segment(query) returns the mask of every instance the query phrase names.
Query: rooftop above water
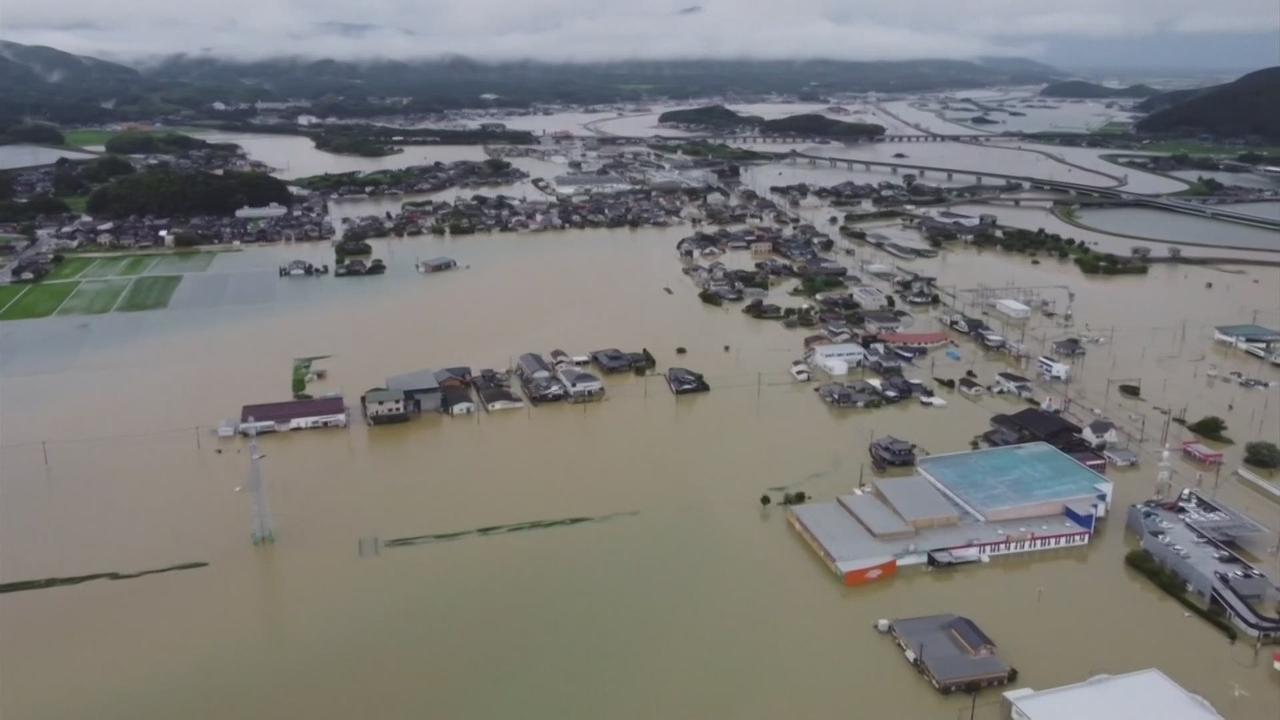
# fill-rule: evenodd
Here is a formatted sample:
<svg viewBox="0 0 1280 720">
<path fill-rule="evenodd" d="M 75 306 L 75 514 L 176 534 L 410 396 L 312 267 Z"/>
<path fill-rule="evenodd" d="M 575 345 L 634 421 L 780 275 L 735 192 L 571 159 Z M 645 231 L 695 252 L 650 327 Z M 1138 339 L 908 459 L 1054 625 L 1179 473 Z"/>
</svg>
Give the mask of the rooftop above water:
<svg viewBox="0 0 1280 720">
<path fill-rule="evenodd" d="M 1105 492 L 1109 494 L 1109 481 L 1046 443 L 1031 443 L 976 451 L 924 457 L 918 461 L 919 470 L 979 514 L 1026 505 L 1093 497 Z"/>
</svg>

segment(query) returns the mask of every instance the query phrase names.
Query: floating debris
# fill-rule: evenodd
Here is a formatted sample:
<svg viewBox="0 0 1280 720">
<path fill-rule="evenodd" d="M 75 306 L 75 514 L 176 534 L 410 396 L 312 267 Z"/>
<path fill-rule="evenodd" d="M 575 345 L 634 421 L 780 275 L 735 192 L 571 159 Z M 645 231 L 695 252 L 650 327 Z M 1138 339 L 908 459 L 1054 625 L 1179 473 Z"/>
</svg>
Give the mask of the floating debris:
<svg viewBox="0 0 1280 720">
<path fill-rule="evenodd" d="M 130 573 L 111 572 L 65 577 L 54 577 L 5 583 L 0 583 L 0 594 L 75 585 L 96 580 L 124 580 L 137 578 L 149 575 L 200 568 L 208 566 L 208 562 L 190 562 L 161 568 Z"/>
<path fill-rule="evenodd" d="M 617 518 L 637 515 L 639 511 L 629 511 L 597 516 L 586 516 L 547 520 L 537 520 L 504 525 L 491 526 L 468 530 L 391 539 L 382 543 L 386 547 L 398 547 L 452 541 L 474 536 L 490 536 L 522 531 L 572 526 L 586 523 L 601 522 Z"/>
</svg>

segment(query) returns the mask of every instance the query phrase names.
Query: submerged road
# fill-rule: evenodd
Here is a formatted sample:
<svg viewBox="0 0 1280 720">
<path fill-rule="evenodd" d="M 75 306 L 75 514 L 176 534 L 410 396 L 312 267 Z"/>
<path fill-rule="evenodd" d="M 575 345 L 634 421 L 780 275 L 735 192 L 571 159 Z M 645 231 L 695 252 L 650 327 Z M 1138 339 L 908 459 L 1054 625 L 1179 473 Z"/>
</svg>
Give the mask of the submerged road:
<svg viewBox="0 0 1280 720">
<path fill-rule="evenodd" d="M 1019 182 L 1032 189 L 1064 191 L 1071 195 L 1079 195 L 1110 199 L 1132 204 L 1238 223 L 1260 228 L 1280 231 L 1280 220 L 1229 210 L 1216 205 L 1208 206 L 1183 200 L 1143 195 L 1118 189 L 1119 184 L 1107 187 L 982 170 L 965 170 L 909 163 L 816 155 L 793 150 L 785 153 L 770 153 L 778 160 L 795 162 L 806 160 L 811 164 L 826 163 L 833 167 L 845 166 L 851 169 L 859 165 L 866 169 L 878 167 L 916 171 L 923 177 L 930 172 L 944 175 L 949 179 L 956 175 L 970 175 L 980 184 L 987 178 Z"/>
</svg>

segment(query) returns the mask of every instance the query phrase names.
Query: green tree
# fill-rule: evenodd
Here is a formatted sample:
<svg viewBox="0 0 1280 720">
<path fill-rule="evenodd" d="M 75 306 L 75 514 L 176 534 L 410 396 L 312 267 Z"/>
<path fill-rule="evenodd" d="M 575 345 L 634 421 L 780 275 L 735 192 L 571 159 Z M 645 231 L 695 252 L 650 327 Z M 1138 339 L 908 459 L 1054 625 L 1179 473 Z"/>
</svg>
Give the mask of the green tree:
<svg viewBox="0 0 1280 720">
<path fill-rule="evenodd" d="M 1275 443 L 1266 441 L 1258 441 L 1245 444 L 1245 453 L 1244 462 L 1253 466 L 1266 469 L 1274 469 L 1280 466 L 1280 448 Z"/>
<path fill-rule="evenodd" d="M 45 123 L 23 123 L 0 130 L 0 145 L 14 143 L 30 143 L 50 145 L 65 145 L 65 139 L 62 133 L 55 126 Z"/>
<path fill-rule="evenodd" d="M 1187 425 L 1187 429 L 1196 434 L 1211 439 L 1222 439 L 1227 428 L 1226 422 L 1221 418 L 1217 416 L 1205 416 L 1194 423 Z"/>
<path fill-rule="evenodd" d="M 190 248 L 201 244 L 201 238 L 195 233 L 188 231 L 179 231 L 174 236 L 173 243 L 176 248 Z"/>
</svg>

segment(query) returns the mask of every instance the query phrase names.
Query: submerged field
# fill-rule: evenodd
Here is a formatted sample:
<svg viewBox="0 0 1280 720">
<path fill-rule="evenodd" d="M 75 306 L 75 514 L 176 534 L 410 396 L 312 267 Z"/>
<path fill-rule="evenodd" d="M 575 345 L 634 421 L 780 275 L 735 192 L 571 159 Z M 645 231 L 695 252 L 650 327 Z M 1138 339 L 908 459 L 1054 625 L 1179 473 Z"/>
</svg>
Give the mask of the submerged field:
<svg viewBox="0 0 1280 720">
<path fill-rule="evenodd" d="M 172 296 L 182 279 L 180 276 L 149 276 L 135 279 L 121 300 L 117 309 L 126 312 L 161 309 L 167 306 Z"/>
<path fill-rule="evenodd" d="M 76 290 L 57 311 L 58 315 L 102 314 L 111 311 L 130 284 L 128 279 L 112 279 L 108 280 L 91 280 L 81 282 Z"/>
<path fill-rule="evenodd" d="M 139 275 L 153 265 L 156 261 L 156 257 L 144 256 L 120 256 L 122 257 L 103 258 L 99 259 L 81 274 L 82 279 L 94 278 L 117 277 Z"/>
<path fill-rule="evenodd" d="M 206 271 L 214 259 L 215 254 L 211 253 L 194 252 L 159 256 L 154 265 L 149 268 L 148 273 L 154 275 L 178 273 L 201 272 Z"/>
</svg>

